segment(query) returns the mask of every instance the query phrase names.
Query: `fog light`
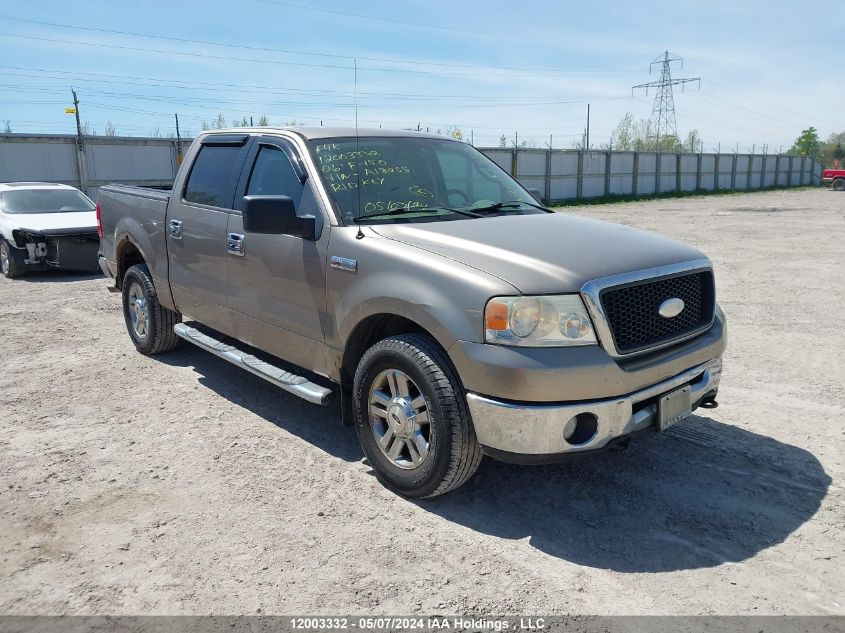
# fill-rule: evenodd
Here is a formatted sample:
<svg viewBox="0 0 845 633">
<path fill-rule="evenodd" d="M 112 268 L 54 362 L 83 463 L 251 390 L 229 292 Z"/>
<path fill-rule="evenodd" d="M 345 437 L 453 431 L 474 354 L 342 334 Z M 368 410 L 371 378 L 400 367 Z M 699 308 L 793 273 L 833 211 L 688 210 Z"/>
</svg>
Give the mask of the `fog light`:
<svg viewBox="0 0 845 633">
<path fill-rule="evenodd" d="M 575 446 L 585 444 L 593 439 L 597 435 L 598 421 L 597 416 L 591 413 L 585 412 L 578 414 L 572 418 L 564 425 L 563 434 L 564 440 L 568 443 Z"/>
</svg>

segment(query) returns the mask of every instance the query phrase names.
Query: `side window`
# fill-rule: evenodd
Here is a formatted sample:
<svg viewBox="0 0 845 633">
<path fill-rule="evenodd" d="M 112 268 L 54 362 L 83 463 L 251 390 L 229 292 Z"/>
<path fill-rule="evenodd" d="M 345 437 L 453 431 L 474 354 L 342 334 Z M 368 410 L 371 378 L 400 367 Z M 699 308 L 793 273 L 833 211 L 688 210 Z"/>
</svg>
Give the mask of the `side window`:
<svg viewBox="0 0 845 633">
<path fill-rule="evenodd" d="M 238 146 L 202 146 L 195 160 L 185 187 L 184 197 L 185 201 L 225 208 L 231 208 L 231 201 L 229 197 L 229 184 L 242 148 Z"/>
<path fill-rule="evenodd" d="M 443 180 L 448 192 L 448 200 L 450 205 L 458 206 L 476 203 L 485 200 L 496 201 L 506 199 L 503 195 L 504 191 L 500 179 L 491 166 L 482 164 L 480 169 L 477 161 L 470 161 L 464 152 L 444 151 L 437 151 L 437 157 L 443 176 Z"/>
<path fill-rule="evenodd" d="M 262 146 L 259 151 L 254 164 L 247 188 L 246 195 L 285 195 L 290 197 L 298 208 L 300 204 L 304 187 L 285 152 L 275 146 Z"/>
</svg>

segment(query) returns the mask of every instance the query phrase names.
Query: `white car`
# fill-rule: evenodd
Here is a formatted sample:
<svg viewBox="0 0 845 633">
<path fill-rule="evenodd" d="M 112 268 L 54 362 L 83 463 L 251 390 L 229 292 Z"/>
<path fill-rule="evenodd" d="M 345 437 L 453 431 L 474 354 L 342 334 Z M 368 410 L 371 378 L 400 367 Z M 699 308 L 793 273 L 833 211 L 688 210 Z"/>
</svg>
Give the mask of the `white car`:
<svg viewBox="0 0 845 633">
<path fill-rule="evenodd" d="M 95 204 L 82 192 L 69 185 L 31 182 L 0 183 L 0 269 L 7 278 L 14 278 L 29 270 L 59 269 L 81 271 L 99 271 L 98 260 L 99 238 Z"/>
</svg>

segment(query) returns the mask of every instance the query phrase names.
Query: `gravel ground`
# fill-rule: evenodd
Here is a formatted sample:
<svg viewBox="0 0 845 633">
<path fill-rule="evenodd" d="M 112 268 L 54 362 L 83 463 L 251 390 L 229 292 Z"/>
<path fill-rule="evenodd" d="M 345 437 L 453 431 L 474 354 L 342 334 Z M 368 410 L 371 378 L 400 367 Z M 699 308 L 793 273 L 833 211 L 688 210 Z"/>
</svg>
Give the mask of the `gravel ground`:
<svg viewBox="0 0 845 633">
<path fill-rule="evenodd" d="M 379 485 L 364 462 L 352 430 L 340 425 L 338 411 L 311 406 L 200 350 L 185 348 L 153 359 L 136 354 L 124 330 L 118 299 L 101 277 L 39 275 L 12 282 L 0 277 L 0 338 L 3 350 L 0 394 L 0 614 L 480 613 L 845 614 L 843 455 L 845 267 L 845 195 L 822 190 L 798 190 L 570 208 L 570 212 L 651 229 L 697 245 L 714 259 L 721 303 L 729 318 L 731 338 L 718 408 L 637 444 L 629 451 L 552 467 L 518 467 L 485 460 L 476 478 L 453 495 L 417 504 L 393 495 Z"/>
</svg>

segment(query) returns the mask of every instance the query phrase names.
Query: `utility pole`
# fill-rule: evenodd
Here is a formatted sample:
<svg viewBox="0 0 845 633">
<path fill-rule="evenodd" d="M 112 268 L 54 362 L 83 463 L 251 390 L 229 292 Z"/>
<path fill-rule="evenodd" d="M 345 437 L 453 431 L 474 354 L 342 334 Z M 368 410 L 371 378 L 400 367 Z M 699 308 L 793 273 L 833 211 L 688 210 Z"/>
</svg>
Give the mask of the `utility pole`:
<svg viewBox="0 0 845 633">
<path fill-rule="evenodd" d="M 471 129 L 471 136 L 470 143 L 473 147 L 474 145 L 474 129 Z"/>
<path fill-rule="evenodd" d="M 250 116 L 250 127 L 253 127 L 253 118 L 254 117 Z"/>
<path fill-rule="evenodd" d="M 590 145 L 590 105 L 588 102 L 587 107 L 587 116 L 585 137 L 585 149 L 589 151 Z"/>
<path fill-rule="evenodd" d="M 77 133 L 78 170 L 80 185 L 80 189 L 87 194 L 87 180 L 83 139 L 79 108 L 79 103 L 75 89 L 72 88 L 73 99 Z"/>
<path fill-rule="evenodd" d="M 550 134 L 548 143 L 546 143 L 547 146 L 549 150 L 552 150 L 553 148 L 553 136 L 554 135 Z"/>
<path fill-rule="evenodd" d="M 177 151 L 176 158 L 177 166 L 181 166 L 183 159 L 183 153 L 181 137 L 178 116 L 178 112 L 173 115 L 175 116 L 176 136 L 177 137 L 176 146 Z"/>
<path fill-rule="evenodd" d="M 671 137 L 678 140 L 677 125 L 673 93 L 673 86 L 698 81 L 700 90 L 700 78 L 681 78 L 673 79 L 671 75 L 671 63 L 680 62 L 683 69 L 683 59 L 665 50 L 663 55 L 659 56 L 649 64 L 649 73 L 655 64 L 661 64 L 660 80 L 632 86 L 632 96 L 635 89 L 644 88 L 647 94 L 650 87 L 657 88 L 651 118 L 651 125 L 655 138 L 655 145 L 659 150 L 661 138 L 665 139 Z"/>
</svg>

